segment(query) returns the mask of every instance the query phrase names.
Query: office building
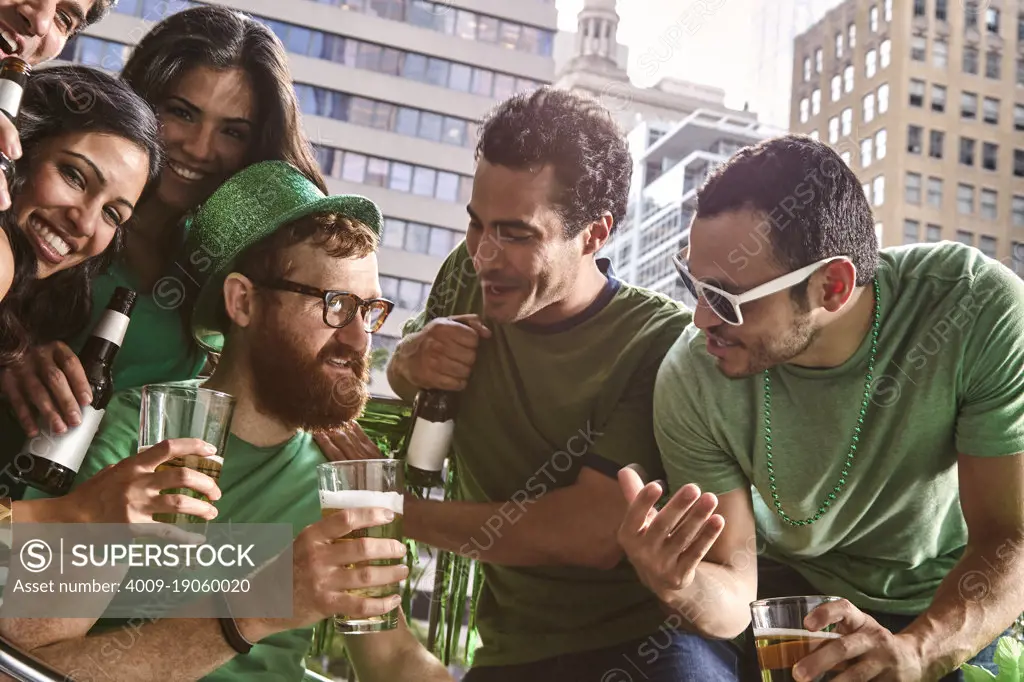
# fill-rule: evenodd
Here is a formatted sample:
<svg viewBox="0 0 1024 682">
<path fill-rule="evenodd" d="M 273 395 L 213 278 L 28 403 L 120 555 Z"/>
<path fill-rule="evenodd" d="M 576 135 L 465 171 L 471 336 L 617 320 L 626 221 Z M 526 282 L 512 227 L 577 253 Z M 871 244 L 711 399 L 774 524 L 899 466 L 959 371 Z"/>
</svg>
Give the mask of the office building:
<svg viewBox="0 0 1024 682">
<path fill-rule="evenodd" d="M 553 0 L 527 0 L 511 3 L 494 0 L 222 0 L 201 4 L 216 4 L 244 11 L 269 26 L 286 46 L 306 127 L 333 193 L 358 193 L 379 203 L 386 217 L 380 254 L 381 284 L 385 295 L 398 305 L 380 333 L 374 335 L 374 345 L 392 349 L 400 336 L 401 323 L 424 308 L 426 297 L 443 259 L 464 235 L 473 171 L 476 124 L 491 107 L 508 96 L 552 82 L 555 71 L 553 47 L 558 18 Z M 178 0 L 121 0 L 112 15 L 69 43 L 62 58 L 119 72 L 133 45 L 161 18 L 197 3 Z M 392 396 L 382 371 L 374 371 L 372 390 Z"/>
<path fill-rule="evenodd" d="M 847 0 L 796 40 L 794 50 L 791 128 L 829 142 L 856 172 L 875 213 L 876 230 L 883 245 L 954 240 L 970 244 L 1024 274 L 1024 88 L 1024 1 L 1004 0 L 998 3 L 952 0 Z"/>
</svg>

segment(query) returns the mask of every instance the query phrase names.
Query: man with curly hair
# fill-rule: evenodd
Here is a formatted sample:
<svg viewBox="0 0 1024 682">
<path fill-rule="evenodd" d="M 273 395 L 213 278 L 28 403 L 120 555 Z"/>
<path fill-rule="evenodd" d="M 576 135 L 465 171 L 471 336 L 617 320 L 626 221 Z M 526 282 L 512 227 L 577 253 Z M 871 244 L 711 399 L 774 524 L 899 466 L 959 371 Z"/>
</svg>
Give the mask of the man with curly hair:
<svg viewBox="0 0 1024 682">
<path fill-rule="evenodd" d="M 661 360 L 692 317 L 679 302 L 617 279 L 608 260 L 597 255 L 625 215 L 633 163 L 624 137 L 607 112 L 589 97 L 546 87 L 514 97 L 498 106 L 482 125 L 466 238 L 447 259 L 434 283 L 425 311 L 408 322 L 387 370 L 391 386 L 407 399 L 423 388 L 460 392 L 451 456 L 459 469 L 457 501 L 406 500 L 405 529 L 413 539 L 481 561 L 485 578 L 477 616 L 482 643 L 467 681 L 601 679 L 609 671 L 638 666 L 647 680 L 682 680 L 736 665 L 724 642 L 716 653 L 694 661 L 677 617 L 665 614 L 639 580 L 616 542 L 616 531 L 626 507 L 615 478 L 620 467 L 636 462 L 653 478 L 663 477 L 652 419 L 653 384 Z"/>
</svg>

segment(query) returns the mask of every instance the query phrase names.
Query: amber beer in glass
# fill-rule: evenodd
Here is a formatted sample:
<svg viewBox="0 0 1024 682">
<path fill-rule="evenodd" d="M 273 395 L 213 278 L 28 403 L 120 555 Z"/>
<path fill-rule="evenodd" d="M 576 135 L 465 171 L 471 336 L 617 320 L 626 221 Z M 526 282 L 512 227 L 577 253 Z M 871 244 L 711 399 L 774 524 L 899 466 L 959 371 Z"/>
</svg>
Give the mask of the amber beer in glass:
<svg viewBox="0 0 1024 682">
<path fill-rule="evenodd" d="M 366 537 L 392 539 L 403 542 L 403 504 L 404 482 L 401 460 L 389 459 L 329 462 L 318 465 L 319 493 L 323 518 L 345 509 L 366 508 L 384 508 L 394 513 L 394 519 L 387 524 L 353 531 L 334 542 L 346 542 Z M 348 634 L 371 633 L 398 628 L 399 607 L 386 614 L 361 618 L 349 617 L 343 614 L 336 614 L 334 620 L 336 631 Z M 368 598 L 386 598 L 400 593 L 400 583 L 353 589 L 349 593 Z M 403 559 L 365 561 L 365 565 L 382 566 L 399 565 Z M 355 564 L 345 568 L 356 568 Z"/>
<path fill-rule="evenodd" d="M 812 610 L 824 603 L 841 600 L 838 596 L 796 596 L 759 600 L 751 603 L 752 626 L 762 682 L 796 682 L 791 670 L 794 666 L 820 646 L 829 641 L 841 637 L 839 633 L 828 631 L 809 632 L 803 625 L 804 619 Z M 834 673 L 827 673 L 816 678 L 814 682 L 831 680 L 842 669 L 836 668 Z"/>
</svg>

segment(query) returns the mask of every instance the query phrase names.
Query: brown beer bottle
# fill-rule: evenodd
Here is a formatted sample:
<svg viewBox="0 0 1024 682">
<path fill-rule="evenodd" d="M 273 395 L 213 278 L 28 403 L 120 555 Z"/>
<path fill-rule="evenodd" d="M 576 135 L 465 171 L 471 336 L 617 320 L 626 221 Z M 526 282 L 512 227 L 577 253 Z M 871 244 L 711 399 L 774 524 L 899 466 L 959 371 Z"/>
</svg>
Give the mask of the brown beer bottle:
<svg viewBox="0 0 1024 682">
<path fill-rule="evenodd" d="M 29 440 L 15 461 L 20 479 L 25 483 L 51 495 L 61 496 L 69 491 L 97 430 L 108 403 L 114 392 L 111 370 L 115 358 L 122 344 L 136 300 L 136 292 L 126 288 L 118 287 L 83 348 L 79 358 L 92 391 L 92 403 L 82 409 L 82 424 L 59 435 L 52 434 L 47 427 L 41 427 L 39 435 Z"/>
<path fill-rule="evenodd" d="M 15 56 L 9 56 L 0 63 L 0 110 L 15 124 L 19 112 L 23 94 L 31 69 L 30 65 L 24 60 Z M 13 179 L 15 170 L 15 163 L 0 150 L 0 169 L 4 174 L 9 182 Z"/>
<path fill-rule="evenodd" d="M 432 389 L 425 389 L 418 392 L 414 405 L 412 431 L 406 447 L 406 484 L 415 487 L 443 487 L 442 468 L 451 447 L 459 401 L 459 392 Z"/>
</svg>

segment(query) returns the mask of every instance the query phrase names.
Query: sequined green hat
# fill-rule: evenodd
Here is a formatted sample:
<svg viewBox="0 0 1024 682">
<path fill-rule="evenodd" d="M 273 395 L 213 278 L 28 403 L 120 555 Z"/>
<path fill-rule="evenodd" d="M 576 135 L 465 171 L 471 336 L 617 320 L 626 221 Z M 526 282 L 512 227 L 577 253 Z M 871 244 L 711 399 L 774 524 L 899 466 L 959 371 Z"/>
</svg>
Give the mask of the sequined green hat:
<svg viewBox="0 0 1024 682">
<path fill-rule="evenodd" d="M 206 351 L 221 352 L 224 342 L 220 311 L 223 307 L 223 285 L 239 254 L 283 226 L 310 214 L 331 212 L 358 220 L 381 235 L 382 214 L 374 202 L 362 196 L 350 195 L 327 196 L 293 166 L 281 161 L 268 161 L 252 165 L 235 174 L 215 191 L 198 210 L 190 223 L 184 257 L 178 261 L 191 283 L 198 291 L 192 318 L 192 330 L 197 343 Z"/>
</svg>

